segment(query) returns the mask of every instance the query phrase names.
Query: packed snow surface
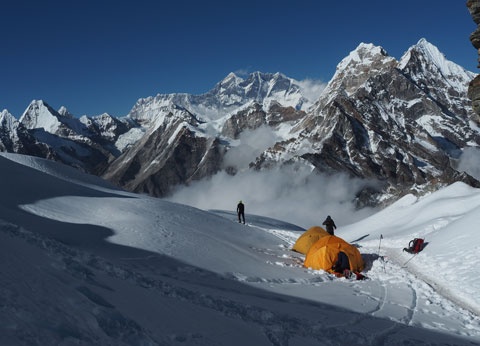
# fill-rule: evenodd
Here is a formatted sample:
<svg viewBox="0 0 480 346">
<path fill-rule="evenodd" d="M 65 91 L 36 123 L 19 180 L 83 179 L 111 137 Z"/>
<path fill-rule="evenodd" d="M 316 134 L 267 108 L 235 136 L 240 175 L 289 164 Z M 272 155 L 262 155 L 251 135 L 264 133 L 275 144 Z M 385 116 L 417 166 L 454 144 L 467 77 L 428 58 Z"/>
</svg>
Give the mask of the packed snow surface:
<svg viewBox="0 0 480 346">
<path fill-rule="evenodd" d="M 0 176 L 0 265 L 2 276 L 0 283 L 0 345 L 379 345 L 480 345 L 479 249 L 480 245 L 480 190 L 458 183 L 420 199 L 408 196 L 378 213 L 355 224 L 338 228 L 335 233 L 358 247 L 366 263 L 364 274 L 369 279 L 361 281 L 337 278 L 323 271 L 303 268 L 303 255 L 290 250 L 304 229 L 287 222 L 246 213 L 247 225 L 239 224 L 231 205 L 222 210 L 207 211 L 118 190 L 96 177 L 82 175 L 73 169 L 40 159 L 20 155 L 2 154 Z M 415 236 L 425 238 L 426 248 L 415 256 L 402 251 Z"/>
</svg>

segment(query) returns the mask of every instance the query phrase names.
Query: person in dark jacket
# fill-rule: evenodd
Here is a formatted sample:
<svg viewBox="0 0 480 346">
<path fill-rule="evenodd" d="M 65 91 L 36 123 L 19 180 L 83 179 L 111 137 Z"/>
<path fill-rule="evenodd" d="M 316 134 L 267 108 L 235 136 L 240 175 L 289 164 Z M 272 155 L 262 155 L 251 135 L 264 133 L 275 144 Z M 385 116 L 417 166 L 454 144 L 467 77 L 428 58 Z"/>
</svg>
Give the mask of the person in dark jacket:
<svg viewBox="0 0 480 346">
<path fill-rule="evenodd" d="M 330 216 L 329 214 L 326 219 L 322 224 L 326 226 L 326 230 L 330 235 L 334 235 L 334 230 L 337 228 L 334 221 L 333 220 Z"/>
<path fill-rule="evenodd" d="M 243 202 L 240 200 L 237 206 L 237 210 L 238 220 L 240 224 L 243 220 L 243 224 L 245 224 L 245 217 L 244 212 L 245 208 Z"/>
<path fill-rule="evenodd" d="M 350 266 L 348 257 L 344 252 L 340 251 L 338 254 L 337 262 L 333 265 L 332 270 L 336 273 L 342 274 L 343 275 L 347 278 L 349 278 L 351 274 L 350 271 Z"/>
</svg>

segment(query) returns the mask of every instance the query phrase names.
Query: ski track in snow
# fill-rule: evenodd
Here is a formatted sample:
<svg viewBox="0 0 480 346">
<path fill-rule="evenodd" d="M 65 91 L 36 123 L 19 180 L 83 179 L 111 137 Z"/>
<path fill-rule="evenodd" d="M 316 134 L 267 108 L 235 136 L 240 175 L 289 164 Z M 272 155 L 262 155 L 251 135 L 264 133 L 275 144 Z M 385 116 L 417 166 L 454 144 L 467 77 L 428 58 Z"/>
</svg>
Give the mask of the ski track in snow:
<svg viewBox="0 0 480 346">
<path fill-rule="evenodd" d="M 442 307 L 447 311 L 461 310 L 460 316 L 465 316 L 459 320 L 459 325 L 464 325 L 473 330 L 478 329 L 479 315 L 473 308 L 468 306 L 466 302 L 456 299 L 433 283 L 416 271 L 408 267 L 408 262 L 413 259 L 414 255 L 402 263 L 402 259 L 397 254 L 399 249 L 392 249 L 383 247 L 382 251 L 388 254 L 380 257 L 372 265 L 379 268 L 375 271 L 372 267 L 371 272 L 383 273 L 385 277 L 379 276 L 372 276 L 370 281 L 376 282 L 382 293 L 379 294 L 377 307 L 368 313 L 371 316 L 389 319 L 410 326 L 414 326 L 416 311 L 420 308 L 418 287 L 422 292 L 427 291 L 428 295 L 424 298 L 441 301 L 440 296 L 451 303 Z M 290 250 L 299 236 L 295 232 L 271 229 L 251 225 L 255 228 L 274 235 L 287 244 L 283 248 L 291 254 L 278 256 L 275 251 L 264 249 L 264 253 L 277 257 L 282 263 L 276 262 L 273 264 L 288 266 L 294 266 L 302 268 L 304 257 L 296 256 Z M 330 274 L 320 274 L 321 279 L 315 282 L 335 280 Z M 433 322 L 439 330 L 452 331 L 456 329 Z M 363 295 L 361 284 L 351 286 L 357 290 L 356 294 Z M 379 249 L 371 248 L 362 250 L 367 253 L 374 253 Z M 410 304 L 405 304 L 405 296 L 410 297 Z M 378 337 L 389 335 L 385 332 L 378 335 Z M 397 278 L 397 273 L 401 273 L 401 277 Z M 398 311 L 405 311 L 399 315 Z M 480 336 L 480 331 L 475 334 Z M 395 324 L 392 328 L 396 328 Z"/>
</svg>

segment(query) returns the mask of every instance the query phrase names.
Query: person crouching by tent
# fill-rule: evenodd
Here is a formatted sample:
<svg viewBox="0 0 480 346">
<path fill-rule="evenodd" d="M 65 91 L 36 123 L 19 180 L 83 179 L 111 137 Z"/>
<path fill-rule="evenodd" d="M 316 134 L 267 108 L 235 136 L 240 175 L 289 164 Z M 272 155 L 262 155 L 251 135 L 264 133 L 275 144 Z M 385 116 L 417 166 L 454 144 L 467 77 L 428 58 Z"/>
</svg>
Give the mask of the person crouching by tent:
<svg viewBox="0 0 480 346">
<path fill-rule="evenodd" d="M 237 206 L 237 210 L 238 220 L 240 224 L 243 220 L 243 224 L 245 224 L 245 217 L 244 212 L 245 208 L 243 202 L 240 200 Z"/>
<path fill-rule="evenodd" d="M 351 274 L 350 271 L 350 266 L 348 257 L 344 252 L 340 251 L 338 254 L 337 262 L 333 265 L 332 270 L 337 274 L 342 275 L 347 278 L 349 278 Z"/>
<path fill-rule="evenodd" d="M 326 226 L 326 230 L 330 235 L 334 235 L 334 230 L 337 228 L 334 221 L 333 220 L 330 216 L 329 214 L 323 223 L 324 226 Z"/>
</svg>

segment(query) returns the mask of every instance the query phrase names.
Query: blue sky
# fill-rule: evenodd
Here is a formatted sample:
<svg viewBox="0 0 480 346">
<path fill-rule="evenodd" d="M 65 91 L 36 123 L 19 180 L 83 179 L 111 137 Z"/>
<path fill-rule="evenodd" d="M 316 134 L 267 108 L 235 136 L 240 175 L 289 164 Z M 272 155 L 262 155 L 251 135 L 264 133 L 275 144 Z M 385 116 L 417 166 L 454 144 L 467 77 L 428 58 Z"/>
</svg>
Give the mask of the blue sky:
<svg viewBox="0 0 480 346">
<path fill-rule="evenodd" d="M 207 92 L 230 72 L 245 73 L 257 71 L 282 73 L 297 80 L 310 79 L 326 82 L 334 75 L 336 65 L 362 42 L 371 43 L 381 46 L 392 56 L 398 59 L 410 47 L 423 37 L 436 46 L 451 60 L 471 71 L 477 72 L 477 54 L 468 38 L 476 27 L 466 7 L 466 0 L 407 0 L 391 2 L 371 0 L 318 1 L 300 0 L 191 1 L 187 0 L 165 1 L 63 1 L 39 1 L 7 0 L 0 3 L 0 110 L 7 109 L 18 118 L 33 99 L 42 99 L 56 109 L 65 105 L 75 116 L 100 114 L 106 112 L 116 116 L 126 115 L 138 99 L 162 93 L 182 92 L 199 94 Z"/>
</svg>

